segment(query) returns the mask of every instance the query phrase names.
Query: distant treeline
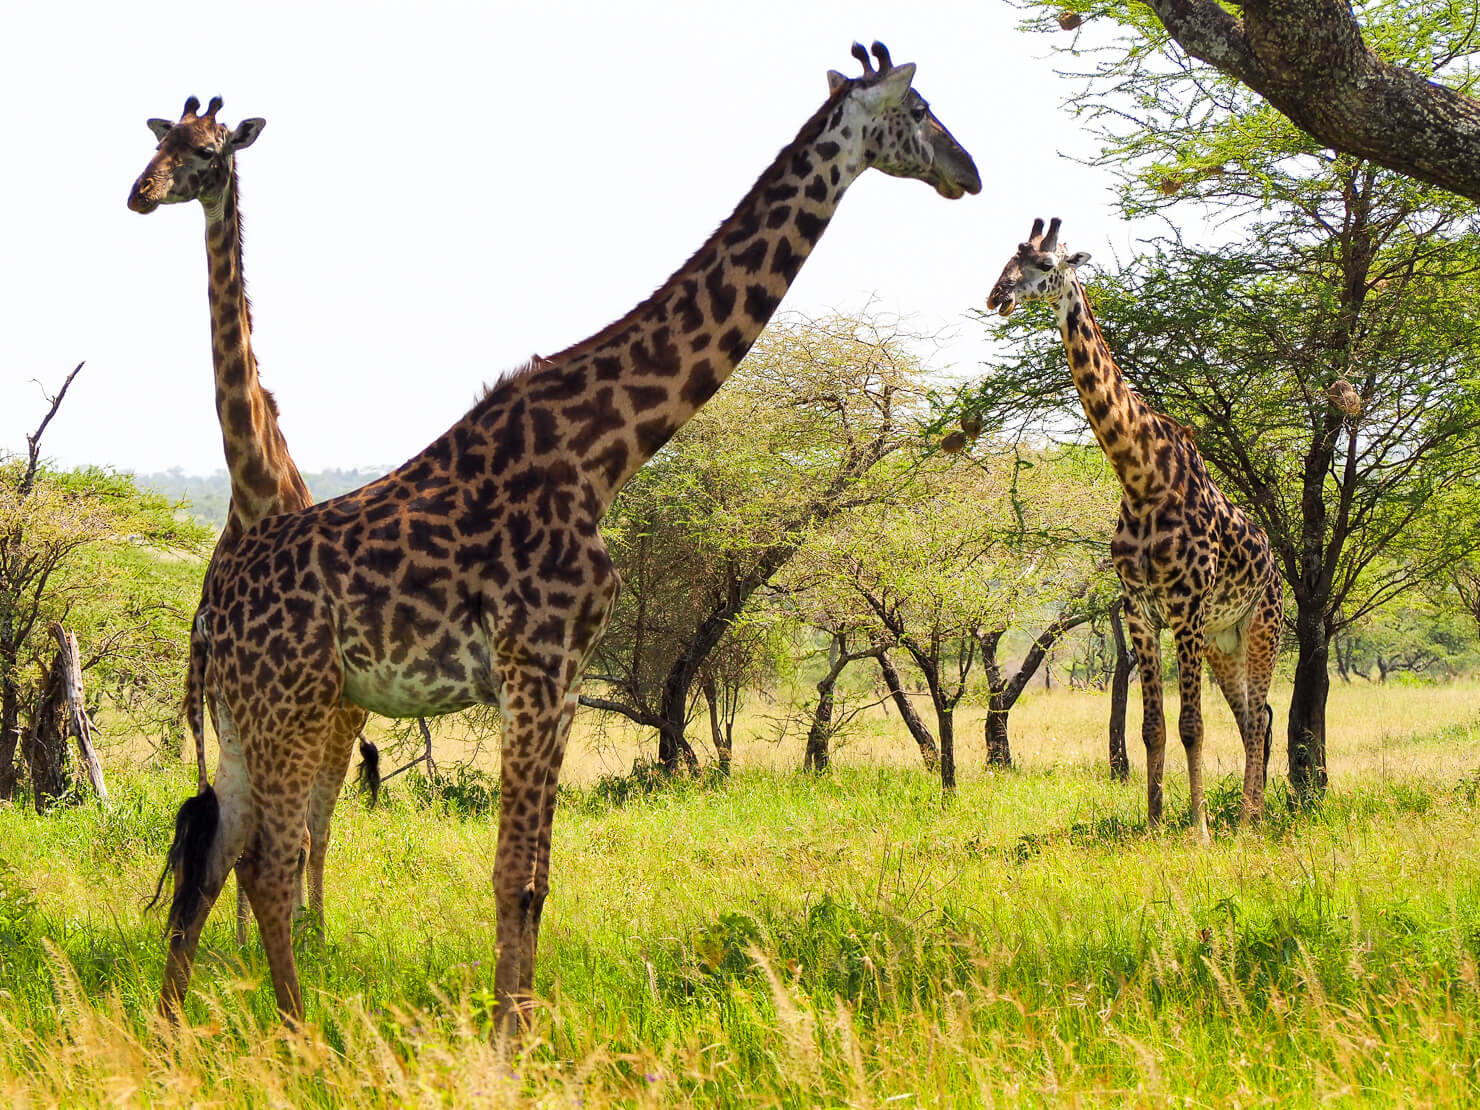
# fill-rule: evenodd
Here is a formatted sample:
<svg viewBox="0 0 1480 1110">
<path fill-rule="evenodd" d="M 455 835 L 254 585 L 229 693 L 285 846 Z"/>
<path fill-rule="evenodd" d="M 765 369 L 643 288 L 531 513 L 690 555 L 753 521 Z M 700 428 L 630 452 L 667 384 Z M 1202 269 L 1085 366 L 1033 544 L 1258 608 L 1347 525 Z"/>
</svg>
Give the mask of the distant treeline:
<svg viewBox="0 0 1480 1110">
<path fill-rule="evenodd" d="M 133 475 L 140 488 L 156 492 L 176 501 L 185 501 L 195 519 L 222 528 L 227 518 L 230 495 L 229 475 L 223 468 L 208 476 L 187 474 L 179 467 L 163 472 Z M 392 468 L 387 466 L 382 468 L 336 469 L 304 474 L 304 478 L 316 501 L 322 501 L 357 488 L 384 475 Z"/>
</svg>

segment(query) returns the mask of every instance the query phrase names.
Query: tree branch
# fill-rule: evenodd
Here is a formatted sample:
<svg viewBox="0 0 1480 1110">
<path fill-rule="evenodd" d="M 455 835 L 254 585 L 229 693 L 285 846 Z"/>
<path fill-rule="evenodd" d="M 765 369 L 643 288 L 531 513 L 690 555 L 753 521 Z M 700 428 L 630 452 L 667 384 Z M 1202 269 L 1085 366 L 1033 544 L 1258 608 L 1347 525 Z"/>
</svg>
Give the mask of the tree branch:
<svg viewBox="0 0 1480 1110">
<path fill-rule="evenodd" d="M 50 402 L 49 410 L 38 426 L 35 432 L 27 435 L 28 453 L 28 465 L 18 489 L 19 498 L 23 500 L 31 493 L 40 459 L 40 442 L 47 427 L 57 412 L 72 382 L 85 364 L 80 362 L 67 377 L 56 395 L 48 398 Z"/>
<path fill-rule="evenodd" d="M 1149 0 L 1150 6 L 1175 40 L 1190 54 L 1249 86 L 1297 125 L 1324 144 L 1480 202 L 1480 100 L 1431 81 L 1410 70 L 1383 62 L 1367 47 L 1348 0 L 1244 0 L 1242 20 L 1228 12 L 1215 0 Z"/>
</svg>

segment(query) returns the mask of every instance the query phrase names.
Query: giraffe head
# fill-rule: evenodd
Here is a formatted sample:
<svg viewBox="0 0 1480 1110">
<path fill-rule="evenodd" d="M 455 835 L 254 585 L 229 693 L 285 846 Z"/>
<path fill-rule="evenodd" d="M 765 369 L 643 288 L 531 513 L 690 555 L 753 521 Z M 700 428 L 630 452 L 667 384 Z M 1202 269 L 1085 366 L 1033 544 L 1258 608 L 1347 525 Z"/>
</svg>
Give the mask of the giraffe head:
<svg viewBox="0 0 1480 1110">
<path fill-rule="evenodd" d="M 181 118 L 173 123 L 164 119 L 150 119 L 147 124 L 159 141 L 157 150 L 129 193 L 128 206 L 133 212 L 148 213 L 160 205 L 199 199 L 207 202 L 224 194 L 232 171 L 232 159 L 235 152 L 250 145 L 266 124 L 262 118 L 245 119 L 231 130 L 214 118 L 223 103 L 220 97 L 212 98 L 205 113 L 198 116 L 199 100 L 192 96 L 186 101 Z"/>
<path fill-rule="evenodd" d="M 916 68 L 913 62 L 895 66 L 885 45 L 875 41 L 872 53 L 879 63 L 876 70 L 862 44 L 854 43 L 852 53 L 864 66 L 864 75 L 851 79 L 836 71 L 828 71 L 828 82 L 833 95 L 845 105 L 842 124 L 857 136 L 864 165 L 871 165 L 892 176 L 922 179 L 931 184 L 941 195 L 951 199 L 980 192 L 981 181 L 973 160 L 929 109 L 928 103 L 911 85 Z"/>
<path fill-rule="evenodd" d="M 987 307 L 1003 316 L 1009 315 L 1019 304 L 1042 299 L 1056 300 L 1072 283 L 1075 268 L 1089 260 L 1090 254 L 1082 251 L 1071 254 L 1057 241 L 1061 220 L 1056 217 L 1051 220 L 1046 235 L 1042 218 L 1035 220 L 1028 239 L 1020 245 L 1001 273 L 987 300 Z"/>
</svg>

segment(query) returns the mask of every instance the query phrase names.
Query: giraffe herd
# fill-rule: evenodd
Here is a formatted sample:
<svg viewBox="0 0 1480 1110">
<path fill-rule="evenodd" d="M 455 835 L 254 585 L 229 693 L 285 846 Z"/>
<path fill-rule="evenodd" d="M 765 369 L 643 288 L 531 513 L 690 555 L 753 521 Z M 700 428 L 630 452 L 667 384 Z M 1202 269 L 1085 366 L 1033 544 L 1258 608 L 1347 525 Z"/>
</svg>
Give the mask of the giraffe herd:
<svg viewBox="0 0 1480 1110">
<path fill-rule="evenodd" d="M 539 928 L 547 895 L 556 788 L 583 673 L 611 615 L 619 583 L 598 526 L 620 488 L 726 381 L 770 319 L 854 180 L 868 168 L 923 181 L 948 200 L 981 191 L 977 166 L 912 86 L 916 67 L 854 44 L 862 74 L 828 73 L 829 95 L 714 232 L 649 298 L 591 337 L 507 375 L 426 448 L 376 483 L 314 505 L 278 426 L 276 406 L 258 379 L 243 273 L 234 155 L 255 141 L 265 122 L 218 123 L 219 97 L 201 114 L 193 96 L 178 121 L 149 120 L 159 145 L 128 199 L 134 211 L 198 199 L 205 211 L 216 406 L 232 489 L 231 515 L 209 565 L 191 634 L 186 713 L 197 745 L 198 792 L 181 807 L 164 878 L 173 878 L 161 1011 L 178 1017 L 204 923 L 231 870 L 255 914 L 280 1010 L 290 1022 L 304 1014 L 291 937 L 306 864 L 310 910 L 322 914 L 324 862 L 334 804 L 367 713 L 419 717 L 481 704 L 498 705 L 503 723 L 500 808 L 494 871 L 497 1027 L 516 1034 L 530 1019 Z M 1149 820 L 1161 819 L 1162 726 L 1158 629 L 1169 624 L 1176 642 L 1195 826 L 1206 836 L 1201 780 L 1200 660 L 1205 653 L 1239 723 L 1246 750 L 1243 820 L 1259 820 L 1269 737 L 1267 691 L 1280 620 L 1280 586 L 1264 535 L 1216 488 L 1185 428 L 1147 408 L 1123 382 L 1092 316 L 1054 223 L 1044 236 L 1041 221 L 1007 266 L 988 303 L 1006 314 L 1021 300 L 1052 298 L 1087 416 L 1126 491 L 1113 546 L 1145 688 Z M 201 705 L 210 710 L 220 747 L 214 783 L 207 777 Z"/>
</svg>

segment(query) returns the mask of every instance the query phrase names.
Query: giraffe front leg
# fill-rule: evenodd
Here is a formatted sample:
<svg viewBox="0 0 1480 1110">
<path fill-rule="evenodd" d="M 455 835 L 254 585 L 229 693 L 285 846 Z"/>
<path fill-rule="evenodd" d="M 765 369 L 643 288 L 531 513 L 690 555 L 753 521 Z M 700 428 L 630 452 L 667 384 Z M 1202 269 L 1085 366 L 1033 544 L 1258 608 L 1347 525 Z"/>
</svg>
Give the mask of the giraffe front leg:
<svg viewBox="0 0 1480 1110">
<path fill-rule="evenodd" d="M 306 902 L 310 916 L 321 930 L 324 926 L 324 869 L 330 841 L 332 816 L 353 754 L 356 739 L 366 715 L 360 710 L 342 709 L 334 714 L 330 724 L 331 734 L 323 759 L 315 776 L 308 804 L 306 855 Z"/>
<path fill-rule="evenodd" d="M 1203 725 L 1201 711 L 1201 670 L 1204 644 L 1200 622 L 1174 629 L 1177 655 L 1180 701 L 1179 718 L 1179 733 L 1186 754 L 1188 766 L 1191 822 L 1199 837 L 1206 844 L 1210 839 L 1206 816 L 1203 775 Z"/>
<path fill-rule="evenodd" d="M 538 938 L 543 909 L 549 892 L 549 874 L 554 812 L 556 807 L 558 771 L 558 767 L 549 772 L 540 792 L 539 830 L 535 844 L 530 906 L 519 961 L 518 996 L 528 1002 L 533 1000 L 533 984 L 538 948 Z"/>
<path fill-rule="evenodd" d="M 554 788 L 563 751 L 564 693 L 546 671 L 519 668 L 505 675 L 503 686 L 503 738 L 501 762 L 500 813 L 494 880 L 497 911 L 496 1024 L 498 1035 L 515 1039 L 527 1028 L 533 1014 L 532 977 L 539 922 L 547 890 L 547 880 L 539 882 L 540 845 L 549 843 L 549 823 L 553 815 Z"/>
<path fill-rule="evenodd" d="M 520 989 L 522 994 L 532 997 L 534 972 L 538 945 L 538 934 L 542 911 L 549 889 L 549 876 L 554 816 L 558 794 L 559 769 L 578 703 L 579 681 L 578 676 L 566 697 L 557 732 L 557 758 L 553 767 L 549 768 L 541 800 L 540 834 L 536 844 L 532 925 L 527 934 L 520 965 Z"/>
<path fill-rule="evenodd" d="M 497 1003 L 495 1022 L 497 1035 L 515 1040 L 528 1025 L 532 1014 L 532 998 L 524 985 L 524 964 L 531 959 L 543 900 L 534 887 L 539 837 L 537 825 L 544 807 L 542 783 L 528 781 L 528 768 L 512 772 L 512 761 L 506 751 L 501 779 L 500 819 L 495 860 L 496 931 L 497 957 L 495 980 Z M 505 744 L 511 739 L 506 731 Z"/>
<path fill-rule="evenodd" d="M 1155 829 L 1162 821 L 1165 735 L 1159 630 L 1141 611 L 1127 595 L 1125 609 L 1126 623 L 1136 657 L 1142 685 L 1143 715 L 1143 740 L 1146 750 L 1147 770 L 1148 824 Z"/>
</svg>

